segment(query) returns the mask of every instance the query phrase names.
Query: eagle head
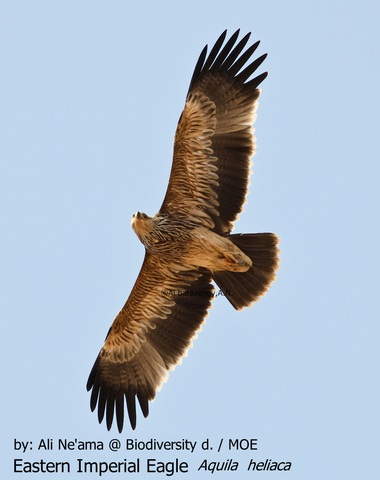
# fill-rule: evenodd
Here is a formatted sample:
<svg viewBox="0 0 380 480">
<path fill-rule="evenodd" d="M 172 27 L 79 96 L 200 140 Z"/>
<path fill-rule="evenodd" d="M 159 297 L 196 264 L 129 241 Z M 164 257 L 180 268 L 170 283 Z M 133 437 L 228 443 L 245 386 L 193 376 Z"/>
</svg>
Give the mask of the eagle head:
<svg viewBox="0 0 380 480">
<path fill-rule="evenodd" d="M 134 231 L 142 243 L 145 244 L 147 239 L 155 228 L 154 224 L 153 219 L 144 213 L 137 212 L 132 215 L 131 225 Z"/>
</svg>

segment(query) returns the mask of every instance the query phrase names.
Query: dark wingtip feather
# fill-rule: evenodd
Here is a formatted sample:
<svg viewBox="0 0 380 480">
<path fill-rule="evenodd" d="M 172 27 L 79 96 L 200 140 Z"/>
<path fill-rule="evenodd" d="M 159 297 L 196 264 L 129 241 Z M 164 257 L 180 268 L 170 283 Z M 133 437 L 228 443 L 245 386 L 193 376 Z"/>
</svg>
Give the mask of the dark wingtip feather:
<svg viewBox="0 0 380 480">
<path fill-rule="evenodd" d="M 199 57 L 194 70 L 190 83 L 188 91 L 189 92 L 199 77 L 202 72 L 203 71 L 208 69 L 215 59 L 221 46 L 222 45 L 227 34 L 227 28 L 219 37 L 212 48 L 208 56 L 207 57 L 208 44 L 204 47 Z"/>
<path fill-rule="evenodd" d="M 98 364 L 98 357 L 94 363 L 94 364 L 89 375 L 86 386 L 87 391 L 90 391 L 94 384 L 96 373 L 97 368 Z"/>
<path fill-rule="evenodd" d="M 231 51 L 237 39 L 239 34 L 239 30 L 237 30 L 229 39 L 226 43 L 223 48 L 217 56 L 215 60 L 210 68 L 210 72 L 211 71 L 219 69 L 224 62 Z"/>
<path fill-rule="evenodd" d="M 226 37 L 227 31 L 226 29 L 220 36 L 215 43 L 210 52 L 203 67 L 203 70 L 207 70 L 210 68 L 217 56 Z"/>
<path fill-rule="evenodd" d="M 203 49 L 197 61 L 190 83 L 189 87 L 189 91 L 190 91 L 193 85 L 200 74 L 202 70 L 203 65 L 206 58 L 207 52 L 207 44 Z"/>
<path fill-rule="evenodd" d="M 128 414 L 131 426 L 133 430 L 136 428 L 136 409 L 135 398 L 135 394 L 130 392 L 128 392 L 125 394 L 127 405 Z"/>
<path fill-rule="evenodd" d="M 257 88 L 264 80 L 268 75 L 268 72 L 264 72 L 246 83 L 246 85 L 248 85 L 252 88 Z"/>
<path fill-rule="evenodd" d="M 263 62 L 266 58 L 268 54 L 263 54 L 249 65 L 241 72 L 236 76 L 236 80 L 237 80 L 242 83 L 244 83 L 257 69 Z"/>
<path fill-rule="evenodd" d="M 246 45 L 251 35 L 251 33 L 247 33 L 243 38 L 229 53 L 222 65 L 222 70 L 229 70 L 230 68 L 238 57 Z M 257 41 L 255 45 L 259 43 Z"/>
<path fill-rule="evenodd" d="M 231 75 L 235 76 L 247 62 L 255 51 L 260 43 L 260 41 L 258 41 L 252 45 L 239 57 L 231 65 L 228 71 Z M 236 52 L 230 52 L 233 54 Z"/>
<path fill-rule="evenodd" d="M 98 419 L 99 423 L 102 423 L 104 417 L 106 404 L 107 400 L 107 393 L 105 389 L 100 389 L 98 401 Z"/>
<path fill-rule="evenodd" d="M 149 408 L 148 399 L 146 396 L 139 393 L 137 395 L 140 406 L 143 414 L 145 418 L 148 416 L 149 412 Z"/>
<path fill-rule="evenodd" d="M 90 402 L 90 406 L 92 413 L 95 409 L 98 401 L 99 391 L 99 385 L 94 385 L 91 395 Z"/>
<path fill-rule="evenodd" d="M 124 418 L 124 395 L 123 393 L 120 389 L 117 394 L 116 401 L 116 416 L 118 429 L 119 433 L 121 433 L 123 428 Z"/>
<path fill-rule="evenodd" d="M 107 401 L 106 416 L 106 421 L 107 429 L 110 430 L 112 425 L 114 414 L 116 396 L 114 391 L 110 391 L 108 395 Z"/>
</svg>

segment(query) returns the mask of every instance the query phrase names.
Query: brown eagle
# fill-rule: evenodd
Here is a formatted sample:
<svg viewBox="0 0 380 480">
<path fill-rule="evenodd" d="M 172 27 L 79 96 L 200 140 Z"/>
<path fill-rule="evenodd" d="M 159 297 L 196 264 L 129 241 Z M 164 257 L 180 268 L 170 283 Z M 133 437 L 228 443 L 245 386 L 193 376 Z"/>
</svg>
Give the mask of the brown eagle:
<svg viewBox="0 0 380 480">
<path fill-rule="evenodd" d="M 106 416 L 107 429 L 110 429 L 115 415 L 119 432 L 123 429 L 125 403 L 132 428 L 136 426 L 136 396 L 144 416 L 148 416 L 148 401 L 152 401 L 171 371 L 184 357 L 205 320 L 214 295 L 213 280 L 236 310 L 250 305 L 266 292 L 273 281 L 279 264 L 278 237 L 273 233 L 251 234 L 231 234 L 233 224 L 242 210 L 248 190 L 251 162 L 255 149 L 254 124 L 260 91 L 257 86 L 266 78 L 267 72 L 249 79 L 266 58 L 266 53 L 250 63 L 250 58 L 258 46 L 259 41 L 245 49 L 250 37 L 249 33 L 238 42 L 239 29 L 225 42 L 227 31 L 223 32 L 207 56 L 207 46 L 200 55 L 191 80 L 184 109 L 179 120 L 175 136 L 173 161 L 167 192 L 159 212 L 152 217 L 140 212 L 134 213 L 131 226 L 145 247 L 145 257 L 141 270 L 127 302 L 115 318 L 89 376 L 87 390 L 92 390 L 90 403 L 92 412 L 97 406 L 99 423 Z"/>
</svg>

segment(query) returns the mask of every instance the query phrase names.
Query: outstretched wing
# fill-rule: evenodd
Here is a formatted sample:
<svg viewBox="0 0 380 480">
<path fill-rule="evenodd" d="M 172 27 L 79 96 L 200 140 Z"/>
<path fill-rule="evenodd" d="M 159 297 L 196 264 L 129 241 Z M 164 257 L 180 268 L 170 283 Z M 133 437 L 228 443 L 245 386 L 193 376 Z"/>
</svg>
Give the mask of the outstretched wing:
<svg viewBox="0 0 380 480">
<path fill-rule="evenodd" d="M 160 211 L 184 216 L 221 234 L 229 232 L 242 209 L 248 189 L 251 162 L 250 160 L 255 151 L 255 140 L 253 127 L 260 91 L 257 87 L 266 78 L 267 72 L 248 80 L 265 59 L 266 55 L 261 56 L 249 64 L 249 59 L 260 43 L 254 43 L 242 53 L 249 39 L 249 33 L 236 44 L 239 34 L 239 30 L 223 45 L 226 35 L 226 31 L 221 35 L 208 55 L 206 46 L 202 52 L 196 65 L 190 85 L 184 109 L 177 127 L 175 138 L 173 163 L 168 187 L 164 201 Z"/>
<path fill-rule="evenodd" d="M 90 374 L 87 385 L 87 391 L 92 389 L 91 400 L 91 410 L 98 408 L 98 418 L 100 423 L 106 414 L 107 429 L 111 428 L 115 412 L 119 432 L 123 429 L 125 401 L 132 429 L 136 427 L 136 415 L 135 398 L 139 401 L 144 416 L 148 416 L 148 401 L 154 399 L 156 393 L 167 378 L 168 372 L 176 366 L 186 354 L 192 343 L 206 316 L 212 300 L 214 287 L 210 282 L 210 274 L 199 271 L 173 271 L 155 256 L 146 255 L 139 276 L 126 303 L 114 321 Z"/>
</svg>

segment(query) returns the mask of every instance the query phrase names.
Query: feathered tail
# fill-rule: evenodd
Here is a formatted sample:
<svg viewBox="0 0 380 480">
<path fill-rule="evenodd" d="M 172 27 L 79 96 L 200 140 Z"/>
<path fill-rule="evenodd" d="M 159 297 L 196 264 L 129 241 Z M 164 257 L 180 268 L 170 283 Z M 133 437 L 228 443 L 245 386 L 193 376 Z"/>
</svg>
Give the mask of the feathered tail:
<svg viewBox="0 0 380 480">
<path fill-rule="evenodd" d="M 279 251 L 278 247 L 279 239 L 275 234 L 269 233 L 262 233 L 260 234 L 236 234 L 228 236 L 228 239 L 244 252 L 252 261 L 252 265 L 248 271 L 244 272 L 237 272 L 225 271 L 212 273 L 215 282 L 235 309 L 239 310 L 252 304 L 265 294 L 276 277 L 275 273 L 279 266 Z"/>
</svg>

